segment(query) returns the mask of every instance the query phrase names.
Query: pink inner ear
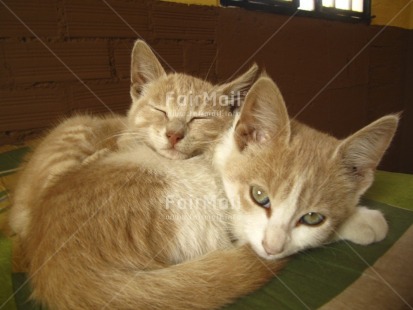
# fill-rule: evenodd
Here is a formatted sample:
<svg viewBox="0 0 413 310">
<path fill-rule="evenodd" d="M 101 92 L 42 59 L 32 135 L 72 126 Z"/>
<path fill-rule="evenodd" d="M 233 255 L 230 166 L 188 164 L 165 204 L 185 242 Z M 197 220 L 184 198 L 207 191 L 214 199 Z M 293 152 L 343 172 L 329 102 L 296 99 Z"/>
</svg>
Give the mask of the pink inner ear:
<svg viewBox="0 0 413 310">
<path fill-rule="evenodd" d="M 254 130 L 252 134 L 253 139 L 257 142 L 260 143 L 266 142 L 268 140 L 268 136 L 265 132 L 258 130 Z"/>
<path fill-rule="evenodd" d="M 257 129 L 250 126 L 246 124 L 238 122 L 238 123 L 235 128 L 234 136 L 236 143 L 241 151 L 244 150 L 247 145 L 253 143 L 263 143 L 270 139 L 269 138 L 268 134 L 263 130 Z"/>
</svg>

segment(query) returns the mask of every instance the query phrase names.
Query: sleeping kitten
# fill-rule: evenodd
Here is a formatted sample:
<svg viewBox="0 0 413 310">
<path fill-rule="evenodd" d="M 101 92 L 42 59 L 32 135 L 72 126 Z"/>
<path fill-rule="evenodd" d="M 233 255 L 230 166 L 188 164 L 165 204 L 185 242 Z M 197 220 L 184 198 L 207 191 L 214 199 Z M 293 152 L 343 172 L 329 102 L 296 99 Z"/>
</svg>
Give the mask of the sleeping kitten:
<svg viewBox="0 0 413 310">
<path fill-rule="evenodd" d="M 30 219 L 30 201 L 37 197 L 58 178 L 81 164 L 85 165 L 110 151 L 120 149 L 131 149 L 143 143 L 166 158 L 175 159 L 185 159 L 201 154 L 209 149 L 211 143 L 222 133 L 233 117 L 232 113 L 240 104 L 245 92 L 251 85 L 256 77 L 258 68 L 255 64 L 243 75 L 231 82 L 221 85 L 213 85 L 206 81 L 184 74 L 167 74 L 149 47 L 143 41 L 137 40 L 132 51 L 131 90 L 132 104 L 127 117 L 117 116 L 100 117 L 92 116 L 76 116 L 68 119 L 52 130 L 37 148 L 22 172 L 15 190 L 13 206 L 10 213 L 10 225 L 13 231 L 22 237 L 27 236 L 27 229 Z M 191 100 L 189 103 L 180 99 Z"/>
<path fill-rule="evenodd" d="M 215 156 L 215 163 L 222 176 L 227 196 L 232 202 L 236 214 L 233 226 L 240 243 L 249 243 L 260 256 L 266 259 L 275 259 L 287 256 L 307 248 L 316 247 L 335 240 L 343 239 L 364 245 L 382 240 L 387 234 L 388 226 L 382 214 L 378 211 L 358 206 L 360 197 L 373 182 L 374 171 L 395 133 L 398 122 L 398 116 L 390 115 L 383 117 L 343 140 L 339 140 L 329 135 L 320 132 L 289 118 L 283 98 L 277 86 L 267 77 L 261 77 L 252 87 L 246 98 L 239 116 L 218 147 Z"/>
<path fill-rule="evenodd" d="M 138 40 L 132 52 L 131 95 L 133 102 L 131 108 L 128 113 L 127 134 L 122 137 L 121 145 L 125 143 L 133 148 L 135 144 L 131 140 L 143 142 L 162 156 L 173 159 L 184 159 L 201 154 L 209 148 L 210 142 L 215 140 L 232 120 L 233 116 L 231 112 L 238 108 L 245 94 L 257 77 L 258 66 L 254 65 L 244 74 L 233 81 L 223 85 L 212 85 L 208 82 L 183 74 L 166 74 L 161 65 L 147 45 Z"/>
</svg>

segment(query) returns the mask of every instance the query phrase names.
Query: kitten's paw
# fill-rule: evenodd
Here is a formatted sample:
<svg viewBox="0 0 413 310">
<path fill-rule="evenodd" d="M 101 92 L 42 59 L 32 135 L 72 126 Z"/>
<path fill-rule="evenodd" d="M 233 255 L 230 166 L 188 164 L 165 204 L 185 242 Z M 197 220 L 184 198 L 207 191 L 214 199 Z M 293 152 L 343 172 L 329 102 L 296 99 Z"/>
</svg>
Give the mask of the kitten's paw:
<svg viewBox="0 0 413 310">
<path fill-rule="evenodd" d="M 23 203 L 18 203 L 20 204 L 15 203 L 12 207 L 9 217 L 9 225 L 12 231 L 18 235 L 23 238 L 27 236 L 28 234 L 28 228 L 30 224 L 31 216 L 31 211 L 27 205 Z"/>
<path fill-rule="evenodd" d="M 361 245 L 366 245 L 383 240 L 386 236 L 388 231 L 388 225 L 383 215 L 380 211 L 375 210 L 371 210 L 365 207 L 357 207 L 355 213 L 346 220 L 339 229 L 337 233 L 337 239 L 341 239 L 348 240 Z"/>
</svg>

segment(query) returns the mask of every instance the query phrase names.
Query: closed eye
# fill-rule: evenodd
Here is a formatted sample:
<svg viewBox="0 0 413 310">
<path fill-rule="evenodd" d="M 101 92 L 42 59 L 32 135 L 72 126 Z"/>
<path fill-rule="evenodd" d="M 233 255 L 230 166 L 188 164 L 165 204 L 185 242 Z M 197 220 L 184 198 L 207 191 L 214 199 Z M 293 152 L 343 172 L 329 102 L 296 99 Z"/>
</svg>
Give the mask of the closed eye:
<svg viewBox="0 0 413 310">
<path fill-rule="evenodd" d="M 163 113 L 166 118 L 168 118 L 168 116 L 167 112 L 161 109 L 157 108 L 153 106 L 152 105 L 152 109 L 154 109 L 156 111 Z"/>
<path fill-rule="evenodd" d="M 206 117 L 198 116 L 196 117 L 192 117 L 189 122 L 190 123 L 196 120 L 209 120 L 213 118 L 210 117 Z"/>
<path fill-rule="evenodd" d="M 207 119 L 211 119 L 211 117 L 203 116 L 194 116 L 196 117 L 192 117 L 189 121 L 190 122 L 197 120 L 202 120 L 203 118 L 203 120 Z"/>
</svg>

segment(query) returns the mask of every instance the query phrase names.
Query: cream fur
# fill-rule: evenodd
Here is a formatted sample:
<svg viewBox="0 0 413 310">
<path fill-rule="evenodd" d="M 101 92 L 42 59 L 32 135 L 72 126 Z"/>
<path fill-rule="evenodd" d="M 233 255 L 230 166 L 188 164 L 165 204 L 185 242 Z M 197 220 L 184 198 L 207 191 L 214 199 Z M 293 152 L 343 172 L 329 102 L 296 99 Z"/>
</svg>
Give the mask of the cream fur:
<svg viewBox="0 0 413 310">
<path fill-rule="evenodd" d="M 126 121 L 121 117 L 107 118 L 80 116 L 66 120 L 50 132 L 35 151 L 23 170 L 16 192 L 10 220 L 11 225 L 21 239 L 33 290 L 32 298 L 52 309 L 211 309 L 216 308 L 254 290 L 270 279 L 281 266 L 281 262 L 262 262 L 248 246 L 233 246 L 231 230 L 231 208 L 218 209 L 216 201 L 227 201 L 219 177 L 211 167 L 210 150 L 232 121 L 231 107 L 208 104 L 175 109 L 176 101 L 162 107 L 161 94 L 174 89 L 177 93 L 198 92 L 216 92 L 221 95 L 239 89 L 243 89 L 252 83 L 257 68 L 253 67 L 244 75 L 232 82 L 218 86 L 181 74 L 166 75 L 147 45 L 138 40 L 133 50 L 132 69 L 132 105 Z M 172 148 L 165 136 L 165 129 L 171 121 L 185 122 L 186 130 L 184 138 Z M 214 117 L 192 120 L 192 112 L 213 112 Z M 207 197 L 208 203 L 199 205 L 193 202 L 183 208 L 173 201 L 197 202 L 199 198 Z"/>
<path fill-rule="evenodd" d="M 381 212 L 357 207 L 360 196 L 371 185 L 373 172 L 395 132 L 398 118 L 393 116 L 384 117 L 342 141 L 289 119 L 279 88 L 267 77 L 260 78 L 249 91 L 241 110 L 231 127 L 233 117 L 230 113 L 235 107 L 206 104 L 201 106 L 180 105 L 176 99 L 165 105 L 164 95 L 171 90 L 182 93 L 216 92 L 223 95 L 248 87 L 255 77 L 256 66 L 233 82 L 217 86 L 180 74 L 167 75 L 147 45 L 138 40 L 132 53 L 131 92 L 133 102 L 126 122 L 120 117 L 105 119 L 90 117 L 75 117 L 64 122 L 47 135 L 24 169 L 16 193 L 11 220 L 12 226 L 21 238 L 28 263 L 28 271 L 33 289 L 33 298 L 53 309 L 214 309 L 254 290 L 270 279 L 283 264 L 276 260 L 307 248 L 315 247 L 339 238 L 365 244 L 381 240 L 386 235 L 387 225 Z M 271 201 L 271 208 L 265 210 L 253 202 L 249 193 L 251 185 L 258 185 L 267 192 Z M 301 223 L 300 218 L 310 212 L 317 212 L 325 216 L 325 221 L 313 227 Z M 165 136 L 168 130 L 184 133 L 179 142 L 174 144 Z M 217 113 L 218 117 L 198 119 L 202 112 Z M 232 105 L 239 104 L 238 99 L 228 99 Z M 228 197 L 230 205 L 220 206 Z M 268 260 L 260 262 L 255 253 Z"/>
<path fill-rule="evenodd" d="M 317 131 L 289 118 L 284 101 L 278 88 L 268 77 L 261 77 L 253 86 L 249 92 L 240 113 L 231 129 L 224 135 L 221 144 L 217 146 L 214 159 L 216 168 L 222 176 L 225 190 L 230 201 L 241 208 L 235 209 L 237 221 L 233 224 L 241 243 L 249 243 L 260 256 L 266 259 L 275 259 L 284 257 L 308 248 L 316 247 L 335 240 L 344 239 L 365 245 L 382 240 L 386 236 L 388 227 L 383 215 L 378 211 L 357 206 L 360 197 L 372 183 L 375 169 L 394 135 L 398 121 L 398 115 L 385 116 L 362 129 L 346 139 L 340 141 L 331 136 Z M 254 203 L 249 193 L 251 185 L 258 185 L 268 193 L 272 207 L 268 210 Z M 317 226 L 305 225 L 299 221 L 306 214 L 312 212 L 320 213 L 326 219 Z"/>
<path fill-rule="evenodd" d="M 117 132 L 123 130 L 125 121 L 121 116 L 101 118 L 89 116 L 76 116 L 63 122 L 49 133 L 42 141 L 33 154 L 30 154 L 30 161 L 24 164 L 22 172 L 20 173 L 19 180 L 13 195 L 13 206 L 10 213 L 9 222 L 12 230 L 22 237 L 27 237 L 27 231 L 31 216 L 30 201 L 36 197 L 41 195 L 61 175 L 79 165 L 87 158 L 93 155 L 96 150 L 108 148 L 114 150 L 117 146 L 112 135 Z"/>
</svg>

